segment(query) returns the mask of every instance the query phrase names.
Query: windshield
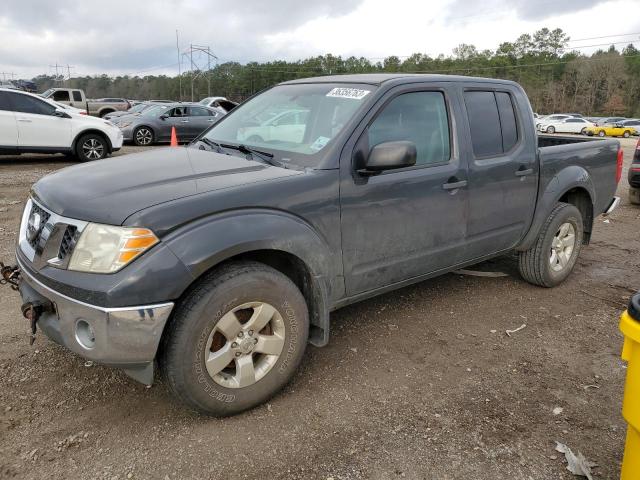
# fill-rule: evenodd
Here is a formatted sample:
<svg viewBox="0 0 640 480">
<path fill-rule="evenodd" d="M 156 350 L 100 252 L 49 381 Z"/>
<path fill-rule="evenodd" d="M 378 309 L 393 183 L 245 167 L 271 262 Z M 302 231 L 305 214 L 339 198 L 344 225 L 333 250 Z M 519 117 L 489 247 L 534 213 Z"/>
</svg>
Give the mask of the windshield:
<svg viewBox="0 0 640 480">
<path fill-rule="evenodd" d="M 139 113 L 151 107 L 149 106 L 151 105 L 142 103 L 134 106 L 127 110 L 128 113 Z"/>
<path fill-rule="evenodd" d="M 297 84 L 277 86 L 259 95 L 237 107 L 220 122 L 213 127 L 205 134 L 206 138 L 217 143 L 243 145 L 269 151 L 283 160 L 306 165 L 317 163 L 318 157 L 313 157 L 326 147 L 363 104 L 364 100 L 374 87 L 360 84 L 351 85 L 322 83 L 314 84 Z"/>
<path fill-rule="evenodd" d="M 212 97 L 207 97 L 199 102 L 199 104 L 205 105 L 208 106 L 210 102 L 211 98 Z"/>
<path fill-rule="evenodd" d="M 47 98 L 51 96 L 53 94 L 54 90 L 55 89 L 49 89 L 40 95 L 44 98 Z"/>
</svg>

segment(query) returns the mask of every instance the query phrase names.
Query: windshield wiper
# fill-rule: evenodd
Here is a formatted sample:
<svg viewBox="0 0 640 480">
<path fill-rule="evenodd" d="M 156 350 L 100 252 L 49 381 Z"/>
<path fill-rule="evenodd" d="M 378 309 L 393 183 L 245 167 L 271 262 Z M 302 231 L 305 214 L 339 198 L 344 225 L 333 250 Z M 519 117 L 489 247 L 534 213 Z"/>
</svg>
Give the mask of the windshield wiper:
<svg viewBox="0 0 640 480">
<path fill-rule="evenodd" d="M 224 144 L 218 144 L 223 148 L 227 148 L 236 150 L 242 153 L 251 155 L 253 157 L 257 157 L 265 163 L 274 166 L 279 167 L 286 168 L 282 163 L 273 160 L 274 155 L 268 152 L 265 152 L 248 147 L 242 144 L 238 145 Z"/>
<path fill-rule="evenodd" d="M 203 143 L 204 143 L 210 147 L 211 147 L 216 149 L 218 153 L 222 153 L 226 154 L 220 144 L 214 141 L 209 139 L 206 137 L 202 137 L 197 140 Z"/>
</svg>

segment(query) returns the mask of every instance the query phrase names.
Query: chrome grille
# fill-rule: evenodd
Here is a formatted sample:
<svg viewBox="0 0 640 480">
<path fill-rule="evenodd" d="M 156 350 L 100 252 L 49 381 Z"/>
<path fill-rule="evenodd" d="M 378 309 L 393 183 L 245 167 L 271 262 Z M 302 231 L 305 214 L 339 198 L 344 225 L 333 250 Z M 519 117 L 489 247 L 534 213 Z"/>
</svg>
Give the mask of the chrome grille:
<svg viewBox="0 0 640 480">
<path fill-rule="evenodd" d="M 42 232 L 44 227 L 48 222 L 50 218 L 50 213 L 45 210 L 35 203 L 32 203 L 32 207 L 29 216 L 30 216 L 36 213 L 40 216 L 40 224 L 37 232 L 35 236 L 30 238 L 28 236 L 27 240 L 31 246 L 31 247 L 35 249 L 39 242 L 41 238 Z"/>
<path fill-rule="evenodd" d="M 79 236 L 77 227 L 72 225 L 68 225 L 65 231 L 60 245 L 58 257 L 60 260 L 64 260 L 73 250 Z"/>
</svg>

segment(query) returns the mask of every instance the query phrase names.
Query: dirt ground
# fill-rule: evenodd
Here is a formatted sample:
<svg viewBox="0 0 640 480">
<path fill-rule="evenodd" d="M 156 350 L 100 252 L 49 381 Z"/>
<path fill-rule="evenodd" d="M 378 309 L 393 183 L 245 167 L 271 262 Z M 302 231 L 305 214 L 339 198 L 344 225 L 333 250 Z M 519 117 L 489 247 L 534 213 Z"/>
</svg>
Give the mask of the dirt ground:
<svg viewBox="0 0 640 480">
<path fill-rule="evenodd" d="M 33 348 L 28 345 L 27 322 L 20 316 L 18 295 L 7 288 L 0 288 L 0 478 L 51 479 L 243 479 L 491 479 L 528 480 L 571 479 L 562 455 L 553 450 L 559 440 L 598 464 L 594 478 L 617 479 L 624 445 L 625 424 L 620 414 L 625 367 L 619 356 L 623 338 L 618 331 L 618 317 L 633 291 L 640 288 L 640 209 L 627 204 L 626 169 L 618 190 L 624 201 L 608 222 L 597 218 L 591 245 L 584 248 L 575 271 L 563 285 L 553 289 L 535 288 L 519 278 L 513 255 L 488 262 L 474 268 L 509 273 L 505 278 L 483 278 L 450 274 L 333 312 L 330 346 L 320 349 L 309 347 L 302 368 L 289 386 L 268 404 L 234 418 L 212 419 L 190 413 L 174 402 L 161 382 L 148 389 L 127 377 L 122 372 L 88 363 L 39 335 Z M 0 159 L 0 260 L 12 260 L 19 218 L 31 184 L 44 175 L 70 164 L 64 157 L 33 156 Z M 630 162 L 635 140 L 623 140 L 626 167 Z M 504 330 L 527 326 L 508 337 Z"/>
</svg>

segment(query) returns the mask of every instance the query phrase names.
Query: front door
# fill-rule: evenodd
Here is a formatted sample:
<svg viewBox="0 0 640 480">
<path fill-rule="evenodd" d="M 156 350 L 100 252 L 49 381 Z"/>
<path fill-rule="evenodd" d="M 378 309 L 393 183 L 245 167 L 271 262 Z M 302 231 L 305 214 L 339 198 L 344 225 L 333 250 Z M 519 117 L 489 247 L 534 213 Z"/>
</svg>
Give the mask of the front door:
<svg viewBox="0 0 640 480">
<path fill-rule="evenodd" d="M 466 165 L 459 157 L 454 126 L 450 86 L 434 86 L 427 87 L 411 86 L 399 87 L 387 93 L 368 116 L 367 125 L 360 135 L 353 152 L 353 161 L 341 161 L 341 220 L 344 272 L 348 295 L 354 295 L 430 273 L 457 263 L 463 257 L 468 203 L 466 183 L 468 178 Z M 416 166 L 395 170 L 390 170 L 374 176 L 361 176 L 356 171 L 359 159 L 367 156 L 374 145 L 394 140 L 407 140 L 415 143 L 417 151 Z"/>
<path fill-rule="evenodd" d="M 189 138 L 192 139 L 196 137 L 216 122 L 219 113 L 213 111 L 201 106 L 192 106 L 187 109 L 189 124 L 188 123 Z"/>
<path fill-rule="evenodd" d="M 514 247 L 523 236 L 530 225 L 535 208 L 538 184 L 537 139 L 531 126 L 532 120 L 527 120 L 526 115 L 530 115 L 528 105 L 524 104 L 525 96 L 507 86 L 500 90 L 487 89 L 486 85 L 470 86 L 461 91 L 467 120 L 464 124 L 471 142 L 465 142 L 464 155 L 468 158 L 469 172 L 469 216 L 467 236 L 467 248 L 471 259 Z"/>
<path fill-rule="evenodd" d="M 169 117 L 164 120 L 164 127 L 161 133 L 161 140 L 170 139 L 172 127 L 175 127 L 178 141 L 182 142 L 190 139 L 190 121 L 187 115 L 187 106 L 182 106 L 180 107 L 175 107 L 168 113 Z"/>
<path fill-rule="evenodd" d="M 52 148 L 71 148 L 71 119 L 53 115 L 57 108 L 49 103 L 30 95 L 19 93 L 7 92 L 14 111 L 18 130 L 18 147 L 38 147 L 43 149 Z"/>
<path fill-rule="evenodd" d="M 0 150 L 4 150 L 8 152 L 12 152 L 16 150 L 18 136 L 17 125 L 14 113 L 9 102 L 8 93 L 0 90 Z"/>
</svg>

